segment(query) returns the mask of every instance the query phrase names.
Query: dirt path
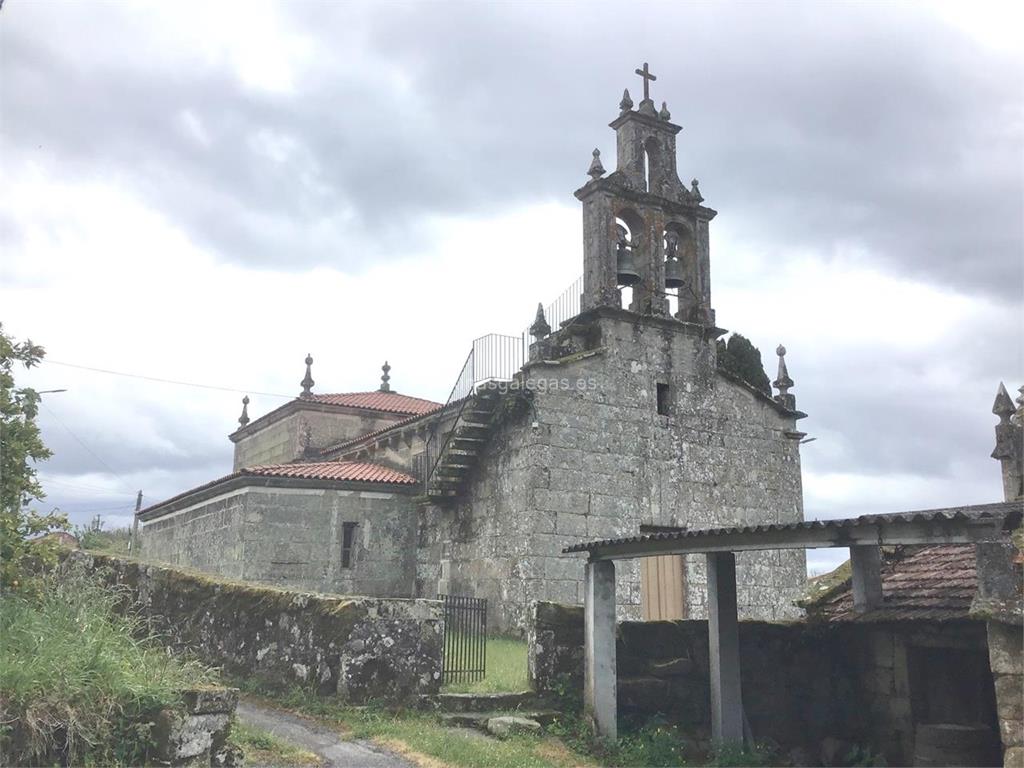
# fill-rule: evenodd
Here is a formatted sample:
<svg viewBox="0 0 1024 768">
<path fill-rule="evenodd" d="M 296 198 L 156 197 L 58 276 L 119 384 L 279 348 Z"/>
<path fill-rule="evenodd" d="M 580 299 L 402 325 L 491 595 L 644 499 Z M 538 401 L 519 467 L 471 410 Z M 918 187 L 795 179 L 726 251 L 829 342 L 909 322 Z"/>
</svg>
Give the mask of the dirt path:
<svg viewBox="0 0 1024 768">
<path fill-rule="evenodd" d="M 415 765 L 396 754 L 366 741 L 343 740 L 338 734 L 314 722 L 289 713 L 264 707 L 249 701 L 244 700 L 239 702 L 236 712 L 238 719 L 243 723 L 270 733 L 279 738 L 318 755 L 324 760 L 324 768 L 411 768 Z"/>
</svg>

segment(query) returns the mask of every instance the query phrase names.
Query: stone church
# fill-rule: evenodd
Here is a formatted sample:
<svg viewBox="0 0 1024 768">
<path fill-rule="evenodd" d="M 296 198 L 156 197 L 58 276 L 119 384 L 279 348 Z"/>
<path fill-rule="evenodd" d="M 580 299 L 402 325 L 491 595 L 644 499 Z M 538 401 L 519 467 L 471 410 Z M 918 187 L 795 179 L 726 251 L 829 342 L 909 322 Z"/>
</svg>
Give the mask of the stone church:
<svg viewBox="0 0 1024 768">
<path fill-rule="evenodd" d="M 432 597 L 444 593 L 488 598 L 492 630 L 522 630 L 531 600 L 582 603 L 583 562 L 562 549 L 578 542 L 666 530 L 798 521 L 803 519 L 799 418 L 781 346 L 776 395 L 771 397 L 718 367 L 715 341 L 726 332 L 718 327 L 711 299 L 709 226 L 717 212 L 705 205 L 696 180 L 684 186 L 676 169 L 676 138 L 682 128 L 649 97 L 651 76 L 644 65 L 644 97 L 636 108 L 627 90 L 610 125 L 616 136 L 616 168 L 607 174 L 595 149 L 587 182 L 575 192 L 584 216 L 583 276 L 521 336 L 490 335 L 476 340 L 446 402 L 434 402 L 393 391 L 387 363 L 377 391 L 323 395 L 315 389 L 309 355 L 299 397 L 251 421 L 246 397 L 234 443 L 234 472 L 138 512 L 136 533 L 139 556 L 240 579 L 324 592 L 402 597 Z M 703 560 L 667 557 L 631 563 L 619 573 L 619 618 L 701 617 L 706 609 Z M 739 556 L 739 607 L 747 617 L 793 618 L 805 583 L 804 552 L 790 549 Z"/>
</svg>

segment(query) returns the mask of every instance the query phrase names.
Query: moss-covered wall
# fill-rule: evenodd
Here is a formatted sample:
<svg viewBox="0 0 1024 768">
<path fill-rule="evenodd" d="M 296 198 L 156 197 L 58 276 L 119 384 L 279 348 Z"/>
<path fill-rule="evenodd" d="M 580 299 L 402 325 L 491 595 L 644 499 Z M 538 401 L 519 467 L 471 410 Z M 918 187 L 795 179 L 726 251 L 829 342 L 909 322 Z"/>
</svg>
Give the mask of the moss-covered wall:
<svg viewBox="0 0 1024 768">
<path fill-rule="evenodd" d="M 136 561 L 79 552 L 69 554 L 64 567 L 76 564 L 102 574 L 110 583 L 124 585 L 131 601 L 174 651 L 190 653 L 233 674 L 257 677 L 274 684 L 310 683 L 323 693 L 336 693 L 355 703 L 371 699 L 400 700 L 414 695 L 435 693 L 440 685 L 443 620 L 442 606 L 438 601 L 328 596 L 227 581 Z"/>
</svg>

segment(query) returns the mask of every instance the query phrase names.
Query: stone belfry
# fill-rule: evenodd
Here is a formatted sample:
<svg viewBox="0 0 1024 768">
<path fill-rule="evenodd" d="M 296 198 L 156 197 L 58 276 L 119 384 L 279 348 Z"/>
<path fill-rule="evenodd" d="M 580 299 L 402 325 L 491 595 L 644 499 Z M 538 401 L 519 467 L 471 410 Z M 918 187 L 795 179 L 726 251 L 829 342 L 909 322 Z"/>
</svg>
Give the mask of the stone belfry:
<svg viewBox="0 0 1024 768">
<path fill-rule="evenodd" d="M 619 115 L 610 125 L 617 133 L 617 162 L 615 171 L 606 175 L 597 149 L 588 173 L 593 179 L 574 193 L 583 205 L 584 231 L 584 284 L 581 309 L 622 306 L 621 287 L 632 286 L 631 312 L 653 315 L 669 315 L 669 295 L 678 293 L 678 320 L 712 326 L 716 323 L 710 300 L 709 223 L 717 212 L 703 205 L 696 178 L 689 189 L 680 181 L 676 167 L 676 135 L 683 129 L 670 121 L 671 116 L 664 101 L 659 111 L 650 97 L 650 82 L 656 79 L 646 64 L 635 72 L 643 78 L 644 97 L 635 111 L 628 90 L 624 92 Z"/>
</svg>

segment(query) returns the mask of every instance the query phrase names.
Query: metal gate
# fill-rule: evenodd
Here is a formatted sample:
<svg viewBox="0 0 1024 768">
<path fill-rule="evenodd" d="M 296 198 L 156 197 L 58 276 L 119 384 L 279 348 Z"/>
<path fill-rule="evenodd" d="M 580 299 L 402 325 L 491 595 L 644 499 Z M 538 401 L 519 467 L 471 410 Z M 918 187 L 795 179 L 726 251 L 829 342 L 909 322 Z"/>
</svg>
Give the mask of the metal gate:
<svg viewBox="0 0 1024 768">
<path fill-rule="evenodd" d="M 486 675 L 487 612 L 487 599 L 449 595 L 438 595 L 444 606 L 444 627 L 442 684 L 481 681 Z"/>
</svg>

